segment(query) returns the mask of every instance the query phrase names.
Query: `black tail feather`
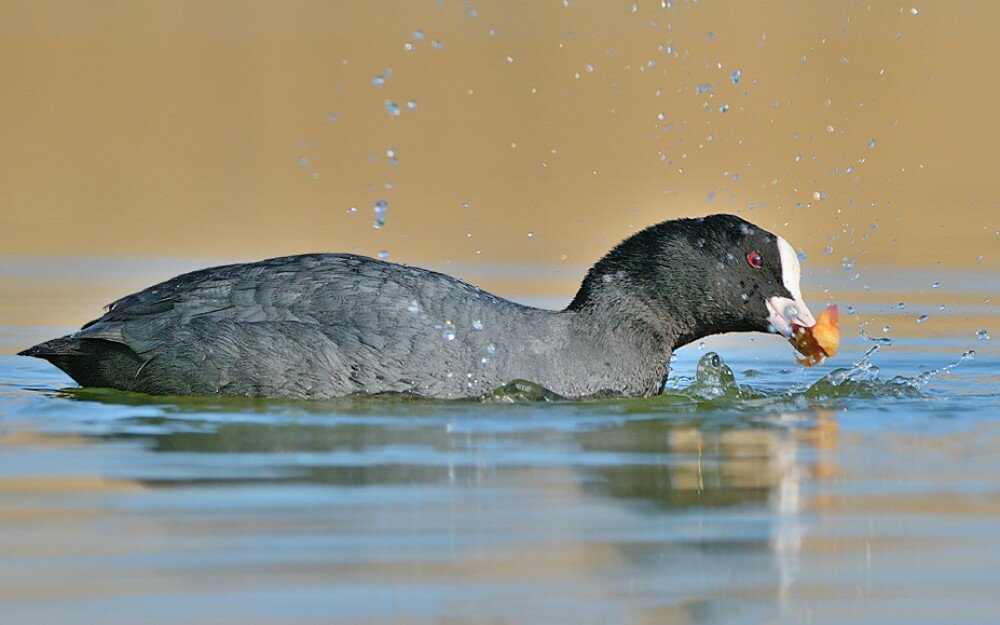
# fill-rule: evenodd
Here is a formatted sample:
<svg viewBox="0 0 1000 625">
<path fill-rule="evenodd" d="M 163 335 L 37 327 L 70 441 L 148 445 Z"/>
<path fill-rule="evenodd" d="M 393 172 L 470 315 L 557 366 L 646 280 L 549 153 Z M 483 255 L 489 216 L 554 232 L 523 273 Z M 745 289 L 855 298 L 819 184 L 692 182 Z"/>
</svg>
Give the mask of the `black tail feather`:
<svg viewBox="0 0 1000 625">
<path fill-rule="evenodd" d="M 19 352 L 18 355 L 35 357 L 44 359 L 60 369 L 83 386 L 90 386 L 120 388 L 127 390 L 144 361 L 124 344 L 101 339 L 81 338 L 66 336 L 44 342 Z"/>
<path fill-rule="evenodd" d="M 81 340 L 70 336 L 66 336 L 47 341 L 18 352 L 17 355 L 35 357 L 47 359 L 50 356 L 81 355 Z"/>
</svg>

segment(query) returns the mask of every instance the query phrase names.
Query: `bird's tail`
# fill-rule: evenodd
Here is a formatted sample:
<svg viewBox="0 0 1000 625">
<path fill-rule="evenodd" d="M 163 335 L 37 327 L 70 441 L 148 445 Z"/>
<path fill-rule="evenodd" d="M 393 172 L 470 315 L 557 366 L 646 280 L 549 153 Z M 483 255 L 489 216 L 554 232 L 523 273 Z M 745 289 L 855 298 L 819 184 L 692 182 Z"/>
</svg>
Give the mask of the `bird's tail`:
<svg viewBox="0 0 1000 625">
<path fill-rule="evenodd" d="M 131 382 L 144 363 L 133 351 L 123 344 L 103 339 L 69 335 L 44 342 L 19 352 L 18 355 L 36 357 L 46 360 L 63 371 L 81 385 L 87 386 L 122 388 L 128 391 L 126 381 Z"/>
<path fill-rule="evenodd" d="M 17 353 L 20 356 L 27 356 L 48 359 L 54 356 L 65 356 L 82 355 L 81 341 L 71 335 L 69 335 L 40 343 Z"/>
</svg>

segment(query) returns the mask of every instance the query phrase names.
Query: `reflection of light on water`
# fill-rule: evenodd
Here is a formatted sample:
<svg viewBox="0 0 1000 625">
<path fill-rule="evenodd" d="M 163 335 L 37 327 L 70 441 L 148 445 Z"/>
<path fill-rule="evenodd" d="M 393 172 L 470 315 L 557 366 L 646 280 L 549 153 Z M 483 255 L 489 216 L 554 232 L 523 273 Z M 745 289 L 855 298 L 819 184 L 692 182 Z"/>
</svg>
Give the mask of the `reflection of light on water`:
<svg viewBox="0 0 1000 625">
<path fill-rule="evenodd" d="M 772 458 L 775 482 L 768 502 L 775 519 L 771 529 L 770 543 L 779 577 L 778 596 L 782 610 L 789 610 L 792 597 L 792 589 L 801 568 L 801 556 L 806 528 L 802 518 L 804 503 L 801 496 L 802 480 L 830 480 L 838 474 L 836 463 L 828 452 L 837 449 L 839 428 L 834 411 L 818 411 L 814 427 L 802 430 L 790 430 L 773 438 Z M 820 452 L 815 461 L 806 466 L 802 466 L 798 455 L 802 446 Z M 778 420 L 785 422 L 801 421 L 802 415 L 782 414 Z M 867 571 L 869 586 L 871 571 L 871 547 L 869 542 L 867 546 Z M 813 513 L 822 512 L 814 506 Z"/>
<path fill-rule="evenodd" d="M 774 467 L 778 477 L 776 487 L 772 490 L 769 504 L 774 514 L 775 521 L 772 526 L 770 542 L 774 554 L 779 576 L 779 597 L 783 608 L 787 608 L 791 588 L 799 568 L 799 558 L 802 542 L 801 501 L 800 496 L 801 470 L 797 463 L 798 442 L 791 436 L 775 437 L 773 459 Z"/>
</svg>

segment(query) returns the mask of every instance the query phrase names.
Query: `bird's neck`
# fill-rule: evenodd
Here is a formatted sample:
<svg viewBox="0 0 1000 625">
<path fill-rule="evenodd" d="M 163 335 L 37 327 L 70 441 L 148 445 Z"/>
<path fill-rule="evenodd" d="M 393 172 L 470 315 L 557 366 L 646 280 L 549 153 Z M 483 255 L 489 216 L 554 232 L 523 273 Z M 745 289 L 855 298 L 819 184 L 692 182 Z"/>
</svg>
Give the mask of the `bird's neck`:
<svg viewBox="0 0 1000 625">
<path fill-rule="evenodd" d="M 660 294 L 646 293 L 626 283 L 624 278 L 619 284 L 614 280 L 603 280 L 598 284 L 594 284 L 593 275 L 588 278 L 567 310 L 577 313 L 580 321 L 594 328 L 599 333 L 608 332 L 631 335 L 640 345 L 648 345 L 654 350 L 671 352 L 675 349 L 709 335 L 726 331 L 724 319 L 715 309 L 719 307 L 701 294 L 687 294 L 675 293 L 673 297 L 664 297 Z"/>
<path fill-rule="evenodd" d="M 584 364 L 588 367 L 613 370 L 612 376 L 624 378 L 633 392 L 638 391 L 642 394 L 657 393 L 670 370 L 670 358 L 678 337 L 676 325 L 666 323 L 641 298 L 625 293 L 615 298 L 596 297 L 590 300 L 586 306 L 568 309 L 563 314 L 569 315 L 575 328 L 572 335 L 584 343 L 579 352 L 591 354 L 594 362 Z"/>
</svg>

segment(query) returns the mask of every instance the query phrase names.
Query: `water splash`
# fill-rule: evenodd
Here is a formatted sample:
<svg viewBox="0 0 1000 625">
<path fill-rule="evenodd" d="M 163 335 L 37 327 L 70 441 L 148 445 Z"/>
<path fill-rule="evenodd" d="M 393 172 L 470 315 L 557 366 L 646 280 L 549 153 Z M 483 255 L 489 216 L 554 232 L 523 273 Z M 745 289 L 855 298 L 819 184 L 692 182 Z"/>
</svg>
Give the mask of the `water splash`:
<svg viewBox="0 0 1000 625">
<path fill-rule="evenodd" d="M 930 381 L 975 357 L 975 351 L 966 351 L 957 361 L 939 368 L 909 376 L 896 376 L 887 380 L 880 379 L 880 370 L 872 360 L 882 347 L 891 344 L 890 340 L 867 338 L 874 343 L 853 365 L 834 370 L 812 383 L 784 390 L 758 390 L 749 385 L 738 383 L 732 370 L 716 352 L 709 352 L 699 358 L 694 377 L 671 376 L 658 396 L 650 398 L 624 400 L 627 410 L 636 402 L 636 408 L 646 411 L 653 405 L 671 409 L 694 409 L 761 410 L 770 407 L 785 409 L 790 404 L 799 408 L 813 406 L 830 408 L 830 401 L 857 399 L 918 398 L 926 397 L 922 391 Z M 532 382 L 517 380 L 483 397 L 482 401 L 505 402 L 570 400 Z M 592 401 L 607 400 L 610 396 L 606 392 L 587 398 Z M 759 377 L 761 372 L 747 371 L 747 377 Z"/>
<path fill-rule="evenodd" d="M 722 398 L 733 400 L 761 398 L 765 396 L 749 386 L 737 384 L 732 370 L 716 352 L 710 352 L 699 358 L 694 379 L 689 386 L 675 390 L 673 394 L 700 400 L 716 400 Z"/>
<path fill-rule="evenodd" d="M 566 400 L 566 398 L 553 392 L 538 384 L 525 380 L 515 380 L 482 397 L 481 401 L 485 403 L 513 403 L 546 402 Z"/>
</svg>

